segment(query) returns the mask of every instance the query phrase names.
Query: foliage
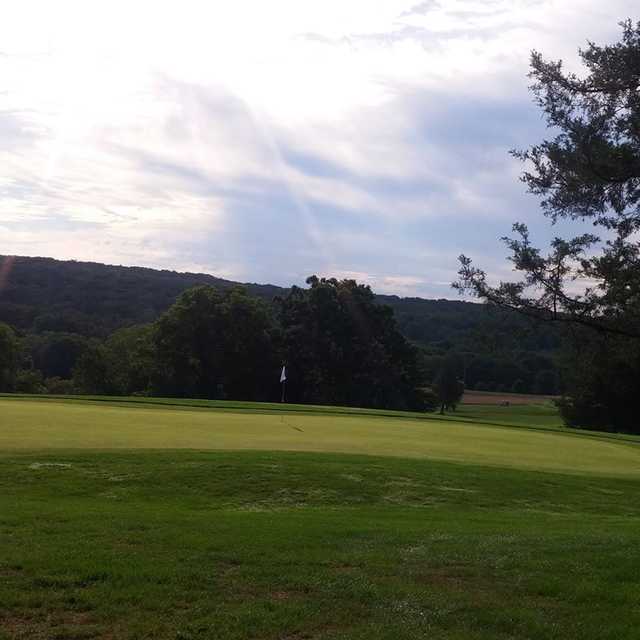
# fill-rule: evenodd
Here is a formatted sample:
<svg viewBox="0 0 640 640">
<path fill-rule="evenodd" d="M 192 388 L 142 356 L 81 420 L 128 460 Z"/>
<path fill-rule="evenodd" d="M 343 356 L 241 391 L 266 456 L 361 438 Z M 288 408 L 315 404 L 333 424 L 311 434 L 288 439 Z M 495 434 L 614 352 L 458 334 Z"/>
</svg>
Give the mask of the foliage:
<svg viewBox="0 0 640 640">
<path fill-rule="evenodd" d="M 19 393 L 36 394 L 45 392 L 46 388 L 44 382 L 42 372 L 38 370 L 31 369 L 27 370 L 19 370 L 16 374 L 13 386 L 13 391 Z"/>
<path fill-rule="evenodd" d="M 391 308 L 377 304 L 371 289 L 352 280 L 325 279 L 313 276 L 307 279 L 308 289 L 293 288 L 287 296 L 278 300 L 279 319 L 283 335 L 283 358 L 289 373 L 287 386 L 289 399 L 294 402 L 325 403 L 355 406 L 418 410 L 425 408 L 425 399 L 418 389 L 422 380 L 418 362 L 417 351 L 398 331 Z"/>
<path fill-rule="evenodd" d="M 68 378 L 79 357 L 78 346 L 88 337 L 96 337 L 103 340 L 119 329 L 152 323 L 173 304 L 180 294 L 193 286 L 210 285 L 223 292 L 237 284 L 203 274 L 180 273 L 132 267 L 121 267 L 71 261 L 65 262 L 46 258 L 0 257 L 6 277 L 0 296 L 0 319 L 7 322 L 23 335 L 25 367 L 45 367 L 44 376 Z M 515 363 L 524 371 L 516 374 L 526 382 L 528 392 L 533 389 L 533 381 L 538 368 L 529 368 L 533 356 L 544 355 L 555 368 L 555 355 L 559 347 L 559 335 L 550 327 L 540 327 L 513 313 L 503 313 L 486 305 L 452 300 L 430 300 L 382 295 L 375 295 L 376 302 L 392 307 L 399 331 L 410 341 L 421 348 L 426 358 L 440 358 L 452 351 L 463 352 L 475 357 L 489 358 L 496 362 L 495 370 L 482 375 L 488 383 L 498 384 L 506 382 L 502 364 Z M 249 294 L 271 304 L 274 296 L 285 297 L 289 290 L 269 285 L 244 285 Z M 426 364 L 425 383 L 431 383 L 439 367 Z"/>
<path fill-rule="evenodd" d="M 74 261 L 62 261 L 46 258 L 4 256 L 0 258 L 5 276 L 0 297 L 0 319 L 27 333 L 39 334 L 47 332 L 77 334 L 90 337 L 104 337 L 122 327 L 153 322 L 172 305 L 182 292 L 197 285 L 208 285 L 223 290 L 233 287 L 235 283 L 204 274 L 184 273 L 135 267 L 124 267 Z M 282 289 L 271 285 L 246 285 L 249 292 L 268 301 Z"/>
<path fill-rule="evenodd" d="M 52 377 L 44 380 L 45 393 L 55 395 L 69 395 L 77 393 L 74 380 L 66 379 L 62 379 L 58 377 Z"/>
<path fill-rule="evenodd" d="M 141 394 L 150 394 L 152 385 L 152 380 L 156 366 L 156 357 L 154 343 L 154 329 L 152 325 L 138 325 L 133 327 L 123 328 L 111 334 L 105 342 L 105 347 L 109 355 L 108 359 L 114 369 L 111 375 L 118 394 L 122 395 Z"/>
<path fill-rule="evenodd" d="M 569 239 L 555 238 L 547 255 L 533 245 L 527 227 L 519 222 L 514 225 L 515 238 L 504 239 L 512 253 L 511 262 L 523 279 L 493 287 L 488 284 L 485 272 L 473 266 L 469 258 L 461 256 L 460 280 L 454 285 L 463 291 L 469 290 L 485 300 L 547 320 L 581 325 L 617 335 L 640 338 L 640 249 L 635 235 L 640 229 L 640 69 L 640 26 L 627 21 L 622 26 L 622 40 L 614 45 L 601 46 L 591 43 L 579 53 L 588 72 L 584 79 L 563 70 L 562 62 L 546 62 L 539 53 L 533 52 L 531 61 L 534 95 L 555 137 L 516 154 L 530 166 L 522 177 L 530 192 L 542 197 L 543 210 L 553 223 L 562 218 L 589 221 L 605 235 L 601 238 L 593 234 L 581 234 Z"/>
<path fill-rule="evenodd" d="M 82 393 L 95 394 L 117 395 L 119 391 L 116 380 L 116 372 L 117 366 L 111 354 L 105 345 L 97 340 L 93 340 L 88 343 L 73 372 L 74 381 Z"/>
<path fill-rule="evenodd" d="M 568 371 L 571 394 L 559 402 L 560 411 L 567 424 L 574 427 L 590 429 L 604 429 L 632 433 L 640 433 L 640 425 L 635 399 L 640 395 L 640 345 L 636 342 L 631 344 L 624 338 L 609 336 L 591 337 L 576 347 L 568 357 L 575 368 Z"/>
<path fill-rule="evenodd" d="M 269 391 L 277 385 L 276 328 L 269 309 L 265 303 L 249 296 L 245 289 L 235 288 L 221 292 L 209 286 L 199 286 L 184 292 L 177 301 L 157 322 L 153 334 L 156 363 L 154 390 L 161 395 L 202 398 L 222 398 L 263 400 L 269 398 Z"/>
<path fill-rule="evenodd" d="M 69 333 L 44 332 L 40 334 L 27 336 L 23 350 L 30 360 L 33 367 L 41 371 L 44 378 L 57 377 L 70 380 L 74 368 L 87 345 L 87 339 L 81 335 Z"/>
<path fill-rule="evenodd" d="M 0 322 L 0 391 L 8 391 L 12 390 L 14 384 L 18 364 L 19 348 L 17 339 L 13 330 L 6 324 Z"/>
<path fill-rule="evenodd" d="M 557 378 L 555 372 L 551 370 L 541 370 L 536 376 L 534 389 L 536 394 L 549 395 L 555 395 L 558 390 Z"/>
<path fill-rule="evenodd" d="M 462 255 L 458 282 L 453 285 L 461 291 L 469 291 L 487 302 L 537 318 L 571 327 L 566 343 L 573 342 L 573 359 L 565 369 L 566 397 L 560 405 L 568 424 L 590 428 L 614 428 L 634 431 L 636 427 L 623 405 L 629 406 L 638 375 L 637 354 L 640 331 L 640 143 L 640 23 L 623 22 L 621 41 L 604 47 L 591 43 L 579 53 L 587 73 L 582 77 L 565 71 L 561 62 L 550 62 L 534 51 L 531 61 L 534 96 L 555 136 L 515 155 L 528 164 L 522 179 L 531 193 L 541 196 L 543 212 L 553 224 L 562 218 L 590 224 L 601 234 L 583 233 L 567 239 L 555 237 L 547 254 L 533 244 L 527 227 L 519 222 L 514 225 L 515 238 L 505 238 L 518 280 L 490 286 L 485 272 Z M 555 393 L 558 388 L 558 374 L 551 367 L 536 374 L 534 390 L 539 393 Z"/>
<path fill-rule="evenodd" d="M 70 381 L 74 370 L 78 376 L 68 386 L 84 393 L 130 394 L 187 393 L 171 386 L 165 362 L 158 366 L 153 323 L 190 284 L 215 283 L 220 296 L 234 285 L 202 274 L 180 274 L 172 272 L 35 258 L 5 258 L 6 285 L 0 294 L 0 315 L 10 319 L 22 334 L 19 368 L 41 370 L 44 377 Z M 419 348 L 416 377 L 420 379 L 417 386 L 426 387 L 432 384 L 444 358 L 454 351 L 464 354 L 469 387 L 482 379 L 492 388 L 519 378 L 525 382 L 525 391 L 532 392 L 539 369 L 556 369 L 557 336 L 551 331 L 538 329 L 516 315 L 497 312 L 482 305 L 463 302 L 373 295 L 375 304 L 392 307 L 398 331 Z M 228 379 L 208 395 L 279 399 L 278 369 L 282 357 L 277 316 L 271 343 L 257 360 L 265 374 L 264 387 L 257 396 L 243 387 L 247 380 L 237 380 L 230 391 Z M 282 300 L 289 291 L 266 285 L 248 285 L 247 292 L 268 304 L 270 315 L 279 316 L 279 307 L 270 301 L 276 292 Z M 426 397 L 411 405 L 433 407 L 435 401 Z M 242 340 L 252 332 L 236 331 Z M 295 383 L 290 380 L 289 391 L 295 395 Z"/>
<path fill-rule="evenodd" d="M 464 392 L 464 384 L 459 376 L 459 364 L 454 357 L 449 357 L 444 361 L 435 381 L 435 390 L 439 405 L 441 415 L 447 410 L 454 411 L 461 400 Z"/>
</svg>

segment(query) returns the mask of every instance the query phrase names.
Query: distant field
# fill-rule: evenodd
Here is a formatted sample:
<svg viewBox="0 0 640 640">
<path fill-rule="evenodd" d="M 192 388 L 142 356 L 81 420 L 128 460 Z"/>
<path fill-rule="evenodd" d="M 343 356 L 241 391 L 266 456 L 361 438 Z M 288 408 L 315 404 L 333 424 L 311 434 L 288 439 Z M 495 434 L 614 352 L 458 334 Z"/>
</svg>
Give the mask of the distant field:
<svg viewBox="0 0 640 640">
<path fill-rule="evenodd" d="M 521 394 L 497 392 L 477 391 L 470 390 L 465 392 L 462 401 L 463 404 L 477 404 L 500 405 L 507 403 L 514 405 L 547 404 L 552 402 L 555 396 L 550 396 L 530 394 Z"/>
<path fill-rule="evenodd" d="M 551 406 L 464 406 L 452 417 L 396 414 L 243 403 L 50 400 L 39 398 L 0 398 L 0 639 L 5 640 L 210 640 L 397 640 L 635 640 L 640 623 L 640 439 L 565 431 Z"/>
</svg>

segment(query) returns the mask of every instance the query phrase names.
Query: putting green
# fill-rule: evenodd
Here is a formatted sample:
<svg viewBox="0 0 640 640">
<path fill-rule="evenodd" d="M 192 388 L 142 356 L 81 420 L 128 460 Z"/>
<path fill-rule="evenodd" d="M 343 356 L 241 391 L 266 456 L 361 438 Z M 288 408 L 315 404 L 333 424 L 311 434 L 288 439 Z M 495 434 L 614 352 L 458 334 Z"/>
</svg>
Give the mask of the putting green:
<svg viewBox="0 0 640 640">
<path fill-rule="evenodd" d="M 300 414 L 289 415 L 157 407 L 5 399 L 0 401 L 0 451 L 62 449 L 181 449 L 239 450 L 243 449 L 353 453 L 435 459 L 528 469 L 634 477 L 640 477 L 640 446 L 632 444 L 575 435 L 464 423 L 361 416 L 352 417 Z"/>
</svg>

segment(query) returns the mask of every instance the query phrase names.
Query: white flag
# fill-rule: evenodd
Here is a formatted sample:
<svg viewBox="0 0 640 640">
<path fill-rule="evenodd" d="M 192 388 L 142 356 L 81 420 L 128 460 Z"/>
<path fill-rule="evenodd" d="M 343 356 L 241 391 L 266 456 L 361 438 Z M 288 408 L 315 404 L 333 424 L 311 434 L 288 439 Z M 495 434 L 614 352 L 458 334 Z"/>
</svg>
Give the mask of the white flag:
<svg viewBox="0 0 640 640">
<path fill-rule="evenodd" d="M 286 377 L 286 373 L 285 366 L 283 366 L 282 369 L 280 379 L 280 383 L 283 383 L 287 379 Z"/>
</svg>

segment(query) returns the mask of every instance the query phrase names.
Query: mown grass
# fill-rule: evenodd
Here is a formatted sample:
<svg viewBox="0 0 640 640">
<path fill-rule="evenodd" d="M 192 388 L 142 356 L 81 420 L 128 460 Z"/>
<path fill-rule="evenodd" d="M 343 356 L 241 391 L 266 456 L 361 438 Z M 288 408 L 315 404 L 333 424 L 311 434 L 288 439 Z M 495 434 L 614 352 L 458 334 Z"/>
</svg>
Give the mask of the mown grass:
<svg viewBox="0 0 640 640">
<path fill-rule="evenodd" d="M 0 400 L 27 400 L 44 402 L 83 403 L 111 405 L 143 406 L 147 408 L 169 408 L 214 409 L 220 411 L 259 413 L 331 415 L 340 415 L 407 418 L 438 420 L 443 419 L 465 419 L 476 422 L 494 422 L 507 424 L 513 426 L 536 426 L 552 428 L 559 428 L 563 426 L 557 410 L 550 402 L 540 404 L 500 406 L 496 405 L 459 405 L 456 412 L 442 416 L 436 412 L 415 412 L 321 405 L 266 403 L 239 401 L 176 398 L 72 395 L 68 396 L 62 395 L 0 394 Z"/>
<path fill-rule="evenodd" d="M 636 481 L 494 469 L 437 462 L 323 454 L 200 452 L 60 453 L 5 455 L 0 466 L 0 628 L 7 638 L 592 638 L 637 638 L 640 561 L 638 534 L 640 515 Z"/>
<path fill-rule="evenodd" d="M 563 422 L 556 407 L 551 402 L 544 404 L 516 405 L 505 406 L 495 405 L 460 405 L 453 414 L 448 414 L 447 418 L 470 420 L 479 423 L 501 424 L 509 426 L 531 427 L 570 431 L 564 427 Z"/>
<path fill-rule="evenodd" d="M 640 449 L 637 445 L 612 439 L 602 440 L 550 431 L 517 429 L 455 421 L 405 419 L 354 415 L 344 416 L 305 413 L 293 414 L 238 412 L 109 403 L 49 402 L 4 399 L 0 401 L 2 424 L 0 431 L 0 450 L 35 449 L 41 447 L 107 449 L 245 449 L 331 452 L 408 457 L 422 457 L 471 463 L 557 471 L 640 476 Z"/>
<path fill-rule="evenodd" d="M 640 621 L 640 498 L 640 469 L 637 445 L 533 431 L 441 422 L 301 415 L 299 432 L 270 415 L 179 409 L 0 400 L 0 620 L 0 638 L 137 640 L 142 639 L 398 639 L 636 639 Z M 222 429 L 237 442 L 280 427 L 291 438 L 305 434 L 325 448 L 324 452 L 240 451 L 135 448 L 156 446 L 173 431 L 183 440 Z M 554 449 L 574 447 L 556 473 L 536 455 L 520 461 L 521 448 L 485 452 L 492 465 L 437 460 L 439 438 L 471 439 L 477 452 L 496 443 L 478 436 L 484 432 L 545 438 L 549 458 L 558 460 Z M 409 429 L 422 429 L 420 458 L 331 453 L 338 430 L 352 439 L 381 438 L 383 427 L 393 442 Z M 625 470 L 611 469 L 596 456 L 574 463 L 570 457 L 584 455 L 583 441 L 607 458 L 614 450 Z M 95 449 L 96 432 L 112 429 L 115 440 L 129 433 L 130 441 L 111 451 Z M 242 426 L 246 420 L 257 422 L 256 432 Z M 72 433 L 78 448 L 66 447 Z M 414 448 L 420 437 L 410 434 Z"/>
<path fill-rule="evenodd" d="M 358 416 L 379 418 L 384 417 L 435 421 L 439 420 L 501 426 L 516 426 L 529 429 L 544 429 L 572 433 L 577 431 L 565 427 L 557 409 L 552 402 L 512 405 L 507 406 L 493 405 L 459 405 L 455 412 L 441 415 L 437 412 L 413 412 L 319 405 L 289 404 L 193 399 L 145 397 L 39 395 L 19 394 L 0 394 L 0 400 L 67 403 L 120 406 L 141 406 L 145 408 L 186 408 L 192 410 L 215 410 L 219 412 L 275 414 L 281 416 L 302 414 L 313 415 Z M 590 432 L 587 435 L 640 441 L 640 437 L 608 432 Z"/>
</svg>

